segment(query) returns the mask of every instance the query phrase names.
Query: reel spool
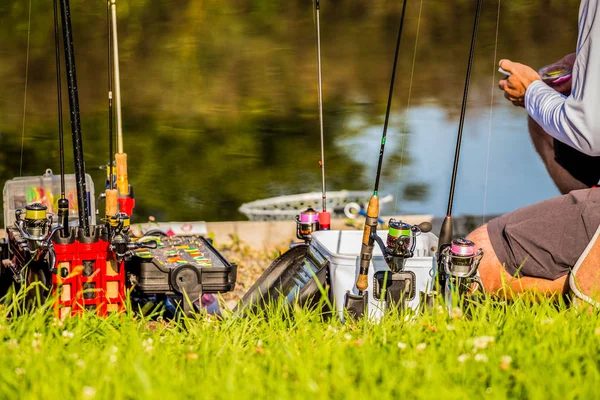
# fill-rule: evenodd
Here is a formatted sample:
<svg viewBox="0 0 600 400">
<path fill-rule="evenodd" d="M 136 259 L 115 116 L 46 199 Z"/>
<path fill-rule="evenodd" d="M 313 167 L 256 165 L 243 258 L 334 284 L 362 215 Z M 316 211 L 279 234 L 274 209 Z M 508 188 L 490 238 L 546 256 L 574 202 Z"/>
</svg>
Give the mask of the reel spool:
<svg viewBox="0 0 600 400">
<path fill-rule="evenodd" d="M 393 259 L 401 259 L 401 263 L 396 262 L 388 263 L 392 272 L 396 272 L 402 269 L 404 265 L 404 260 L 413 256 L 416 243 L 416 236 L 421 232 L 419 228 L 403 222 L 390 219 L 386 243 L 386 255 Z"/>
<path fill-rule="evenodd" d="M 311 208 L 309 208 L 295 217 L 295 221 L 297 225 L 296 234 L 296 238 L 306 241 L 310 241 L 312 233 L 319 230 L 319 213 Z"/>
<path fill-rule="evenodd" d="M 52 222 L 47 215 L 47 207 L 39 203 L 35 203 L 26 206 L 24 211 L 21 209 L 15 210 L 17 225 L 24 239 L 27 239 L 29 250 L 34 251 L 38 249 L 41 241 L 47 237 L 49 228 Z M 24 212 L 25 218 L 21 218 Z"/>
</svg>

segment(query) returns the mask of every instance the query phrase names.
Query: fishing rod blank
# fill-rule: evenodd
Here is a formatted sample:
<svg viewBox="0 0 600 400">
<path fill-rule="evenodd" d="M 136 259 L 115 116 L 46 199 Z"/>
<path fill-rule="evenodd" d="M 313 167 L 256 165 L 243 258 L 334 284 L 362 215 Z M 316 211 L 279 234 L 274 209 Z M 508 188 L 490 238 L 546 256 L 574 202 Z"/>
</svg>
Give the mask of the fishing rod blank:
<svg viewBox="0 0 600 400">
<path fill-rule="evenodd" d="M 57 0 L 53 0 L 54 22 L 54 34 L 56 58 L 56 71 L 57 91 L 58 113 L 59 147 L 60 169 L 60 175 L 61 195 L 58 201 L 58 216 L 59 222 L 63 227 L 62 232 L 64 237 L 69 234 L 68 218 L 69 216 L 69 202 L 65 194 L 65 179 L 64 156 L 64 133 L 62 107 L 62 84 L 61 73 L 60 50 L 59 22 L 58 19 L 58 4 Z"/>
<path fill-rule="evenodd" d="M 114 127 L 113 104 L 113 62 L 112 57 L 113 45 L 111 10 L 111 4 L 110 1 L 107 5 L 107 46 L 108 50 L 107 54 L 108 74 L 108 116 L 109 150 L 109 160 L 107 165 L 109 185 L 105 193 L 105 213 L 107 217 L 113 216 L 118 213 L 117 204 L 118 191 L 114 187 L 113 163 L 114 149 L 113 150 L 114 136 L 113 127 Z"/>
<path fill-rule="evenodd" d="M 316 16 L 317 48 L 318 74 L 318 98 L 319 112 L 320 132 L 321 154 L 321 158 L 320 163 L 322 179 L 322 211 L 319 215 L 320 230 L 326 230 L 330 229 L 330 213 L 326 211 L 326 186 L 324 152 L 324 137 L 323 114 L 322 85 L 321 53 L 320 26 L 320 0 L 315 0 Z"/>
<path fill-rule="evenodd" d="M 122 111 L 121 104 L 120 76 L 119 62 L 118 41 L 117 25 L 116 6 L 116 0 L 110 0 L 112 15 L 112 31 L 114 78 L 117 125 L 117 154 L 115 155 L 117 167 L 117 187 L 121 196 L 125 196 L 129 194 L 129 190 L 127 166 L 127 155 L 124 153 L 123 144 Z"/>
<path fill-rule="evenodd" d="M 87 196 L 84 155 L 82 141 L 80 116 L 74 50 L 71 22 L 69 0 L 60 0 L 62 21 L 63 40 L 66 63 L 66 67 L 69 97 L 70 116 L 74 155 L 75 171 L 78 205 L 79 227 L 87 237 L 89 233 L 89 205 Z"/>
<path fill-rule="evenodd" d="M 477 5 L 473 31 L 472 36 L 469 56 L 464 88 L 459 125 L 456 145 L 454 159 L 448 203 L 446 215 L 441 228 L 439 237 L 438 256 L 443 247 L 451 243 L 453 234 L 452 219 L 452 209 L 460 154 L 462 137 L 466 112 L 470 80 L 472 73 L 472 68 L 474 57 L 477 34 L 482 5 L 482 0 L 478 0 Z"/>
<path fill-rule="evenodd" d="M 389 93 L 383 131 L 379 156 L 376 178 L 373 195 L 370 200 L 368 206 L 360 256 L 360 266 L 359 275 L 356 282 L 356 286 L 359 291 L 361 297 L 368 286 L 368 271 L 372 257 L 374 245 L 373 235 L 376 235 L 379 212 L 379 202 L 378 193 L 383 159 L 392 100 L 399 52 L 406 10 L 407 0 L 404 0 L 402 11 L 396 46 Z"/>
</svg>

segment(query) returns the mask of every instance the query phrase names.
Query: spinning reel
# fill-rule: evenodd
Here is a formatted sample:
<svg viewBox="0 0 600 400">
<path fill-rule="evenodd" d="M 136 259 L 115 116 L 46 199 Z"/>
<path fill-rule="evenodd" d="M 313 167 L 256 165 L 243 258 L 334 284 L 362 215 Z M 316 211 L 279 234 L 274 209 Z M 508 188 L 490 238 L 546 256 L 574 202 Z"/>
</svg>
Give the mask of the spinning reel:
<svg viewBox="0 0 600 400">
<path fill-rule="evenodd" d="M 390 219 L 388 226 L 389 226 L 385 245 L 380 237 L 375 232 L 372 236 L 377 242 L 383 254 L 390 271 L 379 271 L 374 274 L 374 297 L 379 300 L 385 291 L 385 299 L 388 304 L 395 304 L 397 307 L 404 308 L 405 302 L 414 299 L 416 295 L 416 277 L 413 271 L 404 271 L 406 259 L 413 257 L 416 245 L 416 238 L 423 232 L 429 232 L 432 228 L 430 222 L 424 222 L 418 225 L 411 225 L 403 222 Z"/>
<path fill-rule="evenodd" d="M 110 228 L 109 244 L 109 249 L 114 252 L 118 261 L 122 261 L 128 256 L 132 256 L 134 251 L 142 248 L 153 249 L 157 248 L 157 241 L 133 242 L 129 236 L 130 224 L 130 217 L 124 213 L 118 213 L 113 216 L 109 217 L 107 223 Z"/>
<path fill-rule="evenodd" d="M 450 245 L 441 250 L 439 263 L 441 276 L 440 283 L 443 283 L 442 288 L 448 307 L 455 305 L 452 300 L 457 296 L 459 300 L 478 289 L 485 298 L 485 293 L 482 282 L 477 274 L 478 267 L 483 256 L 483 249 L 476 250 L 475 243 L 467 239 L 459 238 L 452 241 Z"/>
<path fill-rule="evenodd" d="M 307 242 L 311 240 L 311 236 L 313 232 L 319 230 L 319 213 L 311 208 L 309 208 L 295 217 L 295 221 L 297 225 L 296 230 L 296 237 Z"/>
<path fill-rule="evenodd" d="M 53 228 L 52 215 L 48 216 L 47 211 L 47 207 L 39 203 L 35 203 L 25 207 L 25 209 L 17 209 L 15 212 L 16 220 L 14 225 L 16 231 L 9 232 L 9 243 L 11 248 L 12 258 L 3 261 L 4 266 L 9 268 L 12 271 L 14 280 L 18 283 L 22 282 L 22 269 L 32 261 L 42 261 L 47 253 L 48 255 L 48 269 L 53 272 L 55 270 L 56 256 L 51 239 L 56 231 L 63 227 L 59 224 Z"/>
</svg>

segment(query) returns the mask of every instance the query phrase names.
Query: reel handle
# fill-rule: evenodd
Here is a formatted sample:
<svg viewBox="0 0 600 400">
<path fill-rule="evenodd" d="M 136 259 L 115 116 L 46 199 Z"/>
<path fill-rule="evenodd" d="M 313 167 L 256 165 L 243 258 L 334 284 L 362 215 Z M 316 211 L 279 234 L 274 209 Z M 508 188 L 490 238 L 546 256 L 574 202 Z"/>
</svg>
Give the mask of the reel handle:
<svg viewBox="0 0 600 400">
<path fill-rule="evenodd" d="M 429 222 L 422 222 L 421 224 L 417 225 L 421 232 L 426 233 L 431 231 L 432 229 L 432 224 Z"/>
<path fill-rule="evenodd" d="M 157 249 L 158 245 L 158 242 L 154 240 L 145 242 L 139 243 L 137 243 L 137 248 L 156 249 Z"/>
</svg>

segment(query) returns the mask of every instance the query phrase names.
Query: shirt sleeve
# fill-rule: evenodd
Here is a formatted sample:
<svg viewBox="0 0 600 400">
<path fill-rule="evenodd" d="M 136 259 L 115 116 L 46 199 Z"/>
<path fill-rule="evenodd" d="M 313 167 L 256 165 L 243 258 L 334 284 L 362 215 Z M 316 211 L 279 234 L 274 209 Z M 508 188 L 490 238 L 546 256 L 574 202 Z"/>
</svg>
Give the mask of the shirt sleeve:
<svg viewBox="0 0 600 400">
<path fill-rule="evenodd" d="M 572 75 L 572 90 L 571 95 L 567 97 L 557 92 L 542 81 L 534 81 L 528 88 L 525 95 L 525 107 L 530 116 L 549 134 L 558 140 L 590 156 L 600 156 L 600 21 L 595 20 L 600 17 L 599 0 L 590 0 L 581 2 L 579 21 L 579 33 L 577 53 Z"/>
</svg>

